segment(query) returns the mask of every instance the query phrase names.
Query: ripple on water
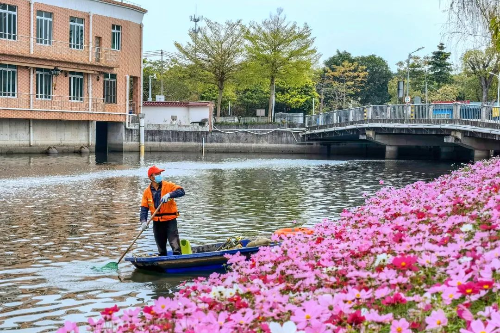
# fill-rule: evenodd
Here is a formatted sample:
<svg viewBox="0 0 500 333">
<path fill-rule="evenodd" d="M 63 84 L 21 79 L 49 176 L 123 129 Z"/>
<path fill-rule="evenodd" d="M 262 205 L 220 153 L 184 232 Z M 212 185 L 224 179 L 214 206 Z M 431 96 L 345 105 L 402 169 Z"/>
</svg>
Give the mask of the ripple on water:
<svg viewBox="0 0 500 333">
<path fill-rule="evenodd" d="M 179 227 L 181 237 L 189 240 L 193 246 L 220 241 L 230 236 L 270 235 L 275 229 L 303 224 L 311 226 L 325 218 L 336 218 L 343 208 L 363 204 L 363 193 L 373 193 L 381 187 L 378 180 L 383 179 L 386 185 L 400 187 L 417 180 L 428 180 L 448 171 L 451 165 L 422 162 L 389 161 L 340 161 L 308 159 L 304 156 L 283 158 L 222 155 L 207 156 L 205 160 L 195 155 L 148 155 L 143 165 L 136 156 L 124 154 L 112 163 L 96 164 L 93 156 L 28 156 L 0 157 L 0 203 L 2 210 L 0 217 L 0 288 L 0 330 L 15 330 L 19 332 L 52 332 L 67 320 L 85 323 L 88 317 L 97 317 L 102 309 L 117 304 L 120 308 L 138 305 L 172 292 L 180 282 L 195 276 L 175 276 L 137 271 L 129 264 L 121 264 L 118 272 L 97 272 L 91 268 L 116 261 L 139 231 L 139 203 L 147 181 L 144 176 L 149 165 L 167 166 L 166 176 L 185 188 L 187 195 L 177 201 L 180 210 Z M 156 252 L 156 246 L 150 229 L 144 233 L 133 247 L 131 252 Z"/>
</svg>

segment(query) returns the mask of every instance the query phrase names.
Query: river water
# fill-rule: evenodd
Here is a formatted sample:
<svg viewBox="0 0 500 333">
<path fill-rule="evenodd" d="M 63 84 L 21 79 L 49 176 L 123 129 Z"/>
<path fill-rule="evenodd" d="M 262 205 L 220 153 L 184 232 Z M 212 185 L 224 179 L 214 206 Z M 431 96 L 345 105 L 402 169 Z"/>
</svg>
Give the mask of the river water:
<svg viewBox="0 0 500 333">
<path fill-rule="evenodd" d="M 177 200 L 180 213 L 179 224 L 180 237 L 190 241 L 193 246 L 222 241 L 229 236 L 267 236 L 277 229 L 299 225 L 311 226 L 325 218 L 336 218 L 344 207 L 358 206 L 364 202 L 363 193 L 371 194 L 386 185 L 400 187 L 418 180 L 430 180 L 453 169 L 452 164 L 429 161 L 327 160 L 323 157 L 246 155 L 207 155 L 165 154 L 148 154 L 143 162 L 136 154 L 97 156 L 93 155 L 37 156 L 30 155 L 0 156 L 0 331 L 33 332 L 53 332 L 66 320 L 84 323 L 88 317 L 96 317 L 102 309 L 116 304 L 120 307 L 138 306 L 160 296 L 169 294 L 182 281 L 193 276 L 174 276 L 136 271 L 131 264 L 123 262 L 117 272 L 101 272 L 91 269 L 118 259 L 139 231 L 139 206 L 143 190 L 148 186 L 147 168 L 154 164 L 167 170 L 164 174 L 167 179 L 184 187 L 187 195 Z M 152 230 L 148 229 L 138 240 L 130 253 L 156 252 Z"/>
</svg>

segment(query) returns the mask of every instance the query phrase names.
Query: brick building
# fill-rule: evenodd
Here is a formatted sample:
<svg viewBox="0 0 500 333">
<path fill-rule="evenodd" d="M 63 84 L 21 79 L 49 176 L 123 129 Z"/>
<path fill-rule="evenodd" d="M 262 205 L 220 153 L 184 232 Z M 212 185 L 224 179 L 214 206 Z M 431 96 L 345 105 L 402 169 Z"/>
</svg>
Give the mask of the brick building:
<svg viewBox="0 0 500 333">
<path fill-rule="evenodd" d="M 54 145 L 59 151 L 70 151 L 83 146 L 119 150 L 128 114 L 139 114 L 141 109 L 142 55 L 142 22 L 146 9 L 120 0 L 0 0 L 0 152 L 37 152 Z"/>
</svg>

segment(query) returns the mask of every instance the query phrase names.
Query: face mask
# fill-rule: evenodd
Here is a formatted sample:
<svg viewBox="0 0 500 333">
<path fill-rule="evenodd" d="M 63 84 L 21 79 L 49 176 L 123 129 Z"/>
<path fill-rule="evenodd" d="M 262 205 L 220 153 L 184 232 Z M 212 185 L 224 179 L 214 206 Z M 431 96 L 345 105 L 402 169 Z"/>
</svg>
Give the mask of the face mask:
<svg viewBox="0 0 500 333">
<path fill-rule="evenodd" d="M 162 180 L 162 176 L 161 175 L 157 175 L 156 177 L 155 175 L 154 181 L 159 184 L 159 182 L 160 184 Z"/>
</svg>

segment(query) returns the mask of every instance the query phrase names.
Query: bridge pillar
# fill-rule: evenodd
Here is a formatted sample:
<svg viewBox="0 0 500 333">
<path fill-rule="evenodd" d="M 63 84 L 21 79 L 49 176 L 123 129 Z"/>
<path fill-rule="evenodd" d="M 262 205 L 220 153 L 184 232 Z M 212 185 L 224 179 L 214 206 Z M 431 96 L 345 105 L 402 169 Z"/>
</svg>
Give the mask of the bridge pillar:
<svg viewBox="0 0 500 333">
<path fill-rule="evenodd" d="M 440 147 L 440 159 L 443 160 L 450 160 L 454 159 L 454 147 Z"/>
<path fill-rule="evenodd" d="M 490 151 L 488 150 L 473 150 L 473 160 L 476 161 L 486 159 L 490 157 Z"/>
<path fill-rule="evenodd" d="M 398 155 L 398 146 L 391 146 L 387 145 L 386 147 L 385 156 L 386 159 L 397 159 Z"/>
<path fill-rule="evenodd" d="M 460 106 L 457 102 L 453 103 L 453 110 L 452 119 L 460 119 Z"/>
</svg>

